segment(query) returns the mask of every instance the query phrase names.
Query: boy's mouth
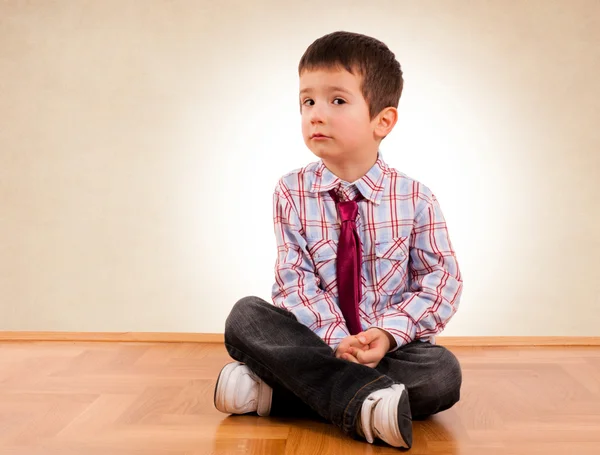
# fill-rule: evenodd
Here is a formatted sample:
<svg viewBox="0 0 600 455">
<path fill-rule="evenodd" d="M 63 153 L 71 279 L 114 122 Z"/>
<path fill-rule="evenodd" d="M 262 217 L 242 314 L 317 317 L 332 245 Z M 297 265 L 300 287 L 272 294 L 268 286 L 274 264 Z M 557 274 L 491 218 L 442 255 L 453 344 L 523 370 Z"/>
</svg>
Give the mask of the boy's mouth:
<svg viewBox="0 0 600 455">
<path fill-rule="evenodd" d="M 318 133 L 311 135 L 311 139 L 326 139 L 330 137 L 323 135 L 319 133 Z"/>
</svg>

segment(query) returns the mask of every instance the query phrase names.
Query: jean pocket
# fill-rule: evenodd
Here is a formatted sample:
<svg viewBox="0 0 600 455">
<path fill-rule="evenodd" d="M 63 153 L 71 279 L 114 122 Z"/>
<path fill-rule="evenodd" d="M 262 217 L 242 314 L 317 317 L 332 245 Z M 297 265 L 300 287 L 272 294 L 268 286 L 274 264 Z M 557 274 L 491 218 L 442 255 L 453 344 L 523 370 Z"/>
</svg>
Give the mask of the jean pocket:
<svg viewBox="0 0 600 455">
<path fill-rule="evenodd" d="M 375 247 L 376 259 L 376 270 L 377 288 L 378 292 L 387 295 L 392 295 L 400 292 L 406 285 L 408 273 L 409 251 L 409 236 L 397 237 L 383 241 L 376 241 Z"/>
<path fill-rule="evenodd" d="M 337 246 L 337 240 L 322 239 L 307 239 L 307 247 L 314 264 L 317 276 L 318 286 L 322 289 L 331 293 L 336 286 L 336 268 Z"/>
</svg>

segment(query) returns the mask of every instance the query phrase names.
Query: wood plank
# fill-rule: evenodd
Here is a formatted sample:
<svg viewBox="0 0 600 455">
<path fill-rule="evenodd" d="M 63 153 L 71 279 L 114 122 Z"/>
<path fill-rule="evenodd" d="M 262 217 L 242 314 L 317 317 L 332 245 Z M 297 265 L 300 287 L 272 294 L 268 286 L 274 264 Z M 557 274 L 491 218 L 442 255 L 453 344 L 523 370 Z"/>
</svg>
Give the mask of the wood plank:
<svg viewBox="0 0 600 455">
<path fill-rule="evenodd" d="M 0 331 L 0 341 L 68 341 L 91 342 L 133 342 L 188 343 L 215 343 L 220 344 L 224 343 L 224 335 L 220 333 L 149 332 L 64 332 L 42 331 Z M 457 346 L 600 346 L 600 337 L 564 336 L 438 336 L 436 342 L 441 345 L 449 347 Z"/>
<path fill-rule="evenodd" d="M 55 342 L 0 342 L 0 453 L 15 455 L 101 455 L 163 455 L 296 454 L 309 455 L 398 454 L 398 450 L 381 443 L 370 445 L 363 441 L 350 439 L 331 424 L 307 419 L 224 415 L 215 410 L 212 402 L 215 382 L 220 368 L 230 360 L 223 345 L 195 343 Z M 414 444 L 410 453 L 418 455 L 501 455 L 557 455 L 567 453 L 598 455 L 600 449 L 600 347 L 518 347 L 462 347 L 451 348 L 462 365 L 463 383 L 460 402 L 451 409 L 414 424 Z"/>
</svg>

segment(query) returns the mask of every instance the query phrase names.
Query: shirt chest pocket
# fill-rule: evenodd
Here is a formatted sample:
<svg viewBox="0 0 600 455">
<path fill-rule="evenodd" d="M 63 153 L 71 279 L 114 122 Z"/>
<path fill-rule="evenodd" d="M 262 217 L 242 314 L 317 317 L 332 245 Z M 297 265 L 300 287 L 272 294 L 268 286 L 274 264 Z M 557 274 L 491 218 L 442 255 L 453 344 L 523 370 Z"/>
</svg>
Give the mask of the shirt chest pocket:
<svg viewBox="0 0 600 455">
<path fill-rule="evenodd" d="M 376 261 L 376 270 L 377 290 L 381 293 L 387 295 L 393 295 L 401 292 L 407 283 L 409 255 L 409 236 L 404 237 L 397 237 L 383 241 L 376 241 L 375 245 Z"/>
<path fill-rule="evenodd" d="M 313 261 L 316 270 L 317 284 L 323 291 L 331 292 L 337 287 L 336 276 L 337 241 L 322 238 L 320 239 L 307 239 L 307 245 L 308 251 Z"/>
</svg>

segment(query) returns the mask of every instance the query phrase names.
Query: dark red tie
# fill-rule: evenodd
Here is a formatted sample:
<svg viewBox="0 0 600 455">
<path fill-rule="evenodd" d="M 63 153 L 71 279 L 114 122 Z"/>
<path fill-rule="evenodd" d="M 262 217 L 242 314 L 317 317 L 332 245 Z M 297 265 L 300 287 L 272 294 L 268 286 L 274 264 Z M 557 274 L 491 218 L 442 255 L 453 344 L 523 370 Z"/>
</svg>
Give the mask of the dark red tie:
<svg viewBox="0 0 600 455">
<path fill-rule="evenodd" d="M 337 266 L 336 273 L 339 297 L 339 306 L 345 318 L 350 334 L 354 335 L 362 331 L 359 316 L 359 305 L 361 298 L 361 270 L 362 254 L 361 243 L 356 226 L 356 218 L 358 214 L 358 206 L 357 202 L 364 197 L 360 193 L 353 201 L 340 201 L 334 190 L 330 190 L 330 194 L 336 203 L 340 216 L 341 229 L 337 252 Z"/>
</svg>

